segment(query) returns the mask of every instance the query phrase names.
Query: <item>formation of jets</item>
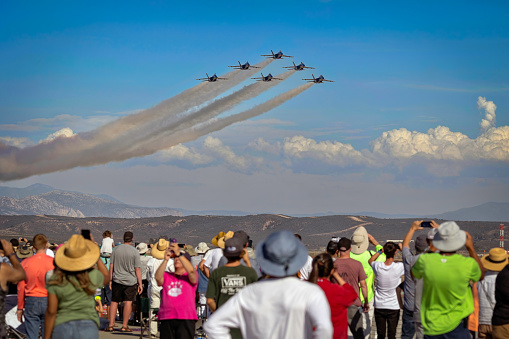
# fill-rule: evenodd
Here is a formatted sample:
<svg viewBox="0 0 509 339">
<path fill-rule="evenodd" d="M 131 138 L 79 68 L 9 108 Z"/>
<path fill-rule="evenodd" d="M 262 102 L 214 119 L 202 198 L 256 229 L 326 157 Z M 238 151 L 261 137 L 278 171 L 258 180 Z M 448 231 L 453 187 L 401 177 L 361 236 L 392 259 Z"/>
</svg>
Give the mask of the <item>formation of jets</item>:
<svg viewBox="0 0 509 339">
<path fill-rule="evenodd" d="M 260 55 L 269 58 L 274 59 L 293 58 L 293 56 L 285 55 L 281 50 L 275 54 L 272 49 L 270 54 Z M 286 66 L 282 68 L 288 69 L 292 69 L 296 71 L 302 71 L 306 69 L 314 69 L 316 68 L 307 66 L 302 62 L 297 65 L 293 61 L 293 66 Z M 259 67 L 250 65 L 247 61 L 243 65 L 239 60 L 237 65 L 227 67 L 229 67 L 241 70 L 248 70 L 254 68 L 261 68 Z M 228 78 L 224 78 L 218 77 L 215 73 L 213 76 L 209 76 L 206 72 L 206 78 L 200 78 L 195 80 L 207 82 L 215 82 L 218 80 L 228 80 Z M 282 78 L 278 78 L 274 77 L 270 73 L 264 77 L 262 73 L 260 77 L 250 78 L 259 81 L 268 82 L 274 80 L 283 80 Z M 323 75 L 318 76 L 316 79 L 312 73 L 312 79 L 301 79 L 308 82 L 316 83 L 335 82 L 331 80 L 326 80 Z"/>
</svg>

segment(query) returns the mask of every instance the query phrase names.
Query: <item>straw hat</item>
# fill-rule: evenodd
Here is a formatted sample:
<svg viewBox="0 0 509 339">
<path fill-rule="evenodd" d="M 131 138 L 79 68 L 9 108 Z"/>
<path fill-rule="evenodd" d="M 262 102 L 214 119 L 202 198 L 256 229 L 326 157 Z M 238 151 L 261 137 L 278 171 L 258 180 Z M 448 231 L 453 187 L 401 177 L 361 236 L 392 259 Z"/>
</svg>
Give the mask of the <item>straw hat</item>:
<svg viewBox="0 0 509 339">
<path fill-rule="evenodd" d="M 20 259 L 22 259 L 30 257 L 34 254 L 33 249 L 32 247 L 25 244 L 21 245 L 20 243 L 20 247 L 19 245 L 16 252 L 16 256 Z"/>
<path fill-rule="evenodd" d="M 354 232 L 351 239 L 351 252 L 355 254 L 361 254 L 365 252 L 368 248 L 369 246 L 369 242 L 368 233 L 366 229 L 364 227 L 360 226 Z"/>
<path fill-rule="evenodd" d="M 234 236 L 234 232 L 232 231 L 230 231 L 223 236 L 225 237 L 220 238 L 218 241 L 218 247 L 222 248 L 223 250 L 225 247 L 225 241 L 232 238 Z"/>
<path fill-rule="evenodd" d="M 98 260 L 100 256 L 100 250 L 98 246 L 91 241 L 86 239 L 82 235 L 76 234 L 71 237 L 67 243 L 60 247 L 58 251 L 55 254 L 55 262 L 58 267 L 65 271 L 76 272 L 86 270 L 92 267 Z"/>
<path fill-rule="evenodd" d="M 487 256 L 481 257 L 481 261 L 484 267 L 489 270 L 498 272 L 502 270 L 509 262 L 508 256 L 506 254 L 504 248 L 492 248 Z"/>
<path fill-rule="evenodd" d="M 211 242 L 214 246 L 219 247 L 218 244 L 218 240 L 223 237 L 224 237 L 225 233 L 223 232 L 219 232 L 218 235 L 217 235 L 213 238 L 212 238 Z"/>
<path fill-rule="evenodd" d="M 151 250 L 152 257 L 156 258 L 157 259 L 163 259 L 166 251 L 169 246 L 169 241 L 168 241 L 164 239 L 159 239 L 157 244 L 154 244 L 154 245 Z"/>
<path fill-rule="evenodd" d="M 459 226 L 453 221 L 448 221 L 441 224 L 437 232 L 434 237 L 433 242 L 434 247 L 441 251 L 448 252 L 454 252 L 458 250 L 465 245 L 466 239 L 466 235 L 465 231 L 460 230 Z"/>
</svg>

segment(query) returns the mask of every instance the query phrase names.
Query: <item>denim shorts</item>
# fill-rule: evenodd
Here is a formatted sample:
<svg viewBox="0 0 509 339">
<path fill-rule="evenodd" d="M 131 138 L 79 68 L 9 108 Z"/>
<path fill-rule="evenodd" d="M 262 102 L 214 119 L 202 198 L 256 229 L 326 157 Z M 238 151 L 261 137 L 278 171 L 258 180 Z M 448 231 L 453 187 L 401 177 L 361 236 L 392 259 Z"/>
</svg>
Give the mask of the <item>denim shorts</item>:
<svg viewBox="0 0 509 339">
<path fill-rule="evenodd" d="M 89 320 L 76 320 L 72 321 L 69 321 L 58 325 L 53 328 L 52 338 L 80 339 L 99 339 L 99 330 L 95 321 Z"/>
</svg>

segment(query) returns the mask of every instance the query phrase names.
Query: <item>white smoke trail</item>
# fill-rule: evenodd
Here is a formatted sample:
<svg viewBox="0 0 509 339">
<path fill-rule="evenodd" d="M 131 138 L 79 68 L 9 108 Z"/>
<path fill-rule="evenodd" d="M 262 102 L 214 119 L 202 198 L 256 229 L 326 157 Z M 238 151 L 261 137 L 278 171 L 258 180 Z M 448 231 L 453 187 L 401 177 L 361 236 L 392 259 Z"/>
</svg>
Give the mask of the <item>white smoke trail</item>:
<svg viewBox="0 0 509 339">
<path fill-rule="evenodd" d="M 179 130 L 186 129 L 211 119 L 231 109 L 235 106 L 242 102 L 253 98 L 274 87 L 280 83 L 277 79 L 269 82 L 257 82 L 244 87 L 242 89 L 227 96 L 214 101 L 206 106 L 185 116 L 179 117 L 178 121 L 167 123 L 161 123 L 159 128 L 155 130 L 151 128 L 139 141 L 133 142 L 125 140 L 123 149 L 128 151 L 127 144 L 131 144 L 133 148 L 143 147 L 144 144 L 150 143 L 152 139 L 157 138 L 166 137 Z M 289 70 L 275 77 L 285 80 L 296 72 L 294 70 Z M 139 142 L 143 143 L 140 146 Z"/>
<path fill-rule="evenodd" d="M 229 79 L 225 81 L 219 80 L 213 83 L 203 82 L 175 96 L 160 103 L 154 107 L 145 110 L 139 113 L 126 116 L 105 125 L 95 130 L 95 134 L 89 138 L 97 145 L 101 145 L 104 141 L 112 140 L 123 133 L 131 129 L 140 127 L 140 125 L 150 123 L 161 118 L 166 118 L 175 116 L 188 110 L 201 105 L 243 82 L 256 73 L 257 69 L 252 68 L 247 70 L 234 70 L 221 76 Z M 273 60 L 268 59 L 254 65 L 262 69 L 269 65 Z"/>
<path fill-rule="evenodd" d="M 495 112 L 497 108 L 493 101 L 487 101 L 485 97 L 483 97 L 479 96 L 478 99 L 477 103 L 478 109 L 484 109 L 485 111 L 485 118 L 482 119 L 480 125 L 482 132 L 486 131 L 490 128 L 495 126 L 496 116 Z"/>
<path fill-rule="evenodd" d="M 247 86 L 250 90 L 242 90 L 209 105 L 204 107 L 202 112 L 191 116 L 190 120 L 180 120 L 170 125 L 155 139 L 153 134 L 148 135 L 154 139 L 150 142 L 142 142 L 143 140 L 136 142 L 128 142 L 130 138 L 135 139 L 138 129 L 133 127 L 117 138 L 98 145 L 95 139 L 96 131 L 85 133 L 76 134 L 69 137 L 58 137 L 50 141 L 41 143 L 35 146 L 21 149 L 0 143 L 0 180 L 12 180 L 24 178 L 33 175 L 61 171 L 80 166 L 90 166 L 152 154 L 161 149 L 170 147 L 188 140 L 193 140 L 200 136 L 207 134 L 206 129 L 217 130 L 237 121 L 231 121 L 231 117 L 215 121 L 200 128 L 193 129 L 198 125 L 223 112 L 243 100 L 251 98 L 265 90 L 273 84 L 259 83 Z M 312 84 L 306 84 L 302 90 L 292 90 L 268 101 L 266 104 L 259 105 L 250 110 L 234 116 L 248 118 L 247 114 L 264 109 L 260 114 L 277 106 L 308 88 Z M 288 77 L 293 71 L 284 72 L 280 77 Z M 222 127 L 214 127 L 222 124 L 227 123 Z M 173 133 L 167 133 L 170 129 Z"/>
<path fill-rule="evenodd" d="M 16 152 L 16 157 L 23 163 L 49 163 L 46 167 L 51 167 L 51 163 L 56 160 L 63 161 L 66 156 L 72 159 L 78 157 L 82 158 L 77 166 L 86 166 L 86 161 L 95 154 L 86 157 L 87 153 L 105 154 L 107 149 L 111 149 L 115 145 L 121 143 L 132 143 L 141 139 L 134 140 L 137 135 L 143 135 L 143 131 L 151 131 L 172 122 L 178 122 L 177 114 L 185 112 L 208 101 L 239 84 L 256 73 L 258 69 L 250 69 L 248 70 L 235 70 L 223 75 L 229 80 L 212 83 L 202 83 L 181 93 L 176 96 L 164 101 L 156 106 L 136 114 L 126 116 L 100 127 L 93 131 L 78 134 L 70 138 L 55 140 L 51 144 L 46 143 Z M 268 59 L 254 65 L 263 68 L 271 63 L 273 59 Z M 3 180 L 1 173 L 0 180 Z M 113 148 L 112 152 L 117 151 Z M 3 166 L 0 166 L 1 171 Z"/>
<path fill-rule="evenodd" d="M 126 158 L 122 159 L 123 160 L 133 157 L 145 156 L 156 152 L 163 149 L 169 148 L 178 144 L 195 140 L 200 137 L 222 129 L 238 122 L 243 121 L 262 114 L 271 110 L 300 94 L 311 87 L 315 83 L 307 83 L 281 94 L 265 102 L 245 111 L 225 118 L 210 121 L 200 126 L 178 131 L 168 136 L 164 136 L 153 139 L 150 144 L 145 144 L 144 147 L 137 149 L 128 154 L 122 155 Z"/>
</svg>

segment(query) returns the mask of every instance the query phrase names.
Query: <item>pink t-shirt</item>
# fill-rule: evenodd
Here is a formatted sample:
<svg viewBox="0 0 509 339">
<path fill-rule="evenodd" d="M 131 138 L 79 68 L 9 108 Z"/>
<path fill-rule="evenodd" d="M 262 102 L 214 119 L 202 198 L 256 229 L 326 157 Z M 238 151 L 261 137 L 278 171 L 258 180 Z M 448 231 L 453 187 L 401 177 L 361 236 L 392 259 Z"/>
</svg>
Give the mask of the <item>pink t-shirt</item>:
<svg viewBox="0 0 509 339">
<path fill-rule="evenodd" d="M 174 273 L 165 272 L 164 275 L 163 288 L 161 292 L 161 303 L 158 315 L 159 320 L 177 319 L 188 320 L 197 320 L 196 303 L 195 303 L 197 284 L 192 284 L 189 280 L 188 274 L 178 275 Z"/>
</svg>

